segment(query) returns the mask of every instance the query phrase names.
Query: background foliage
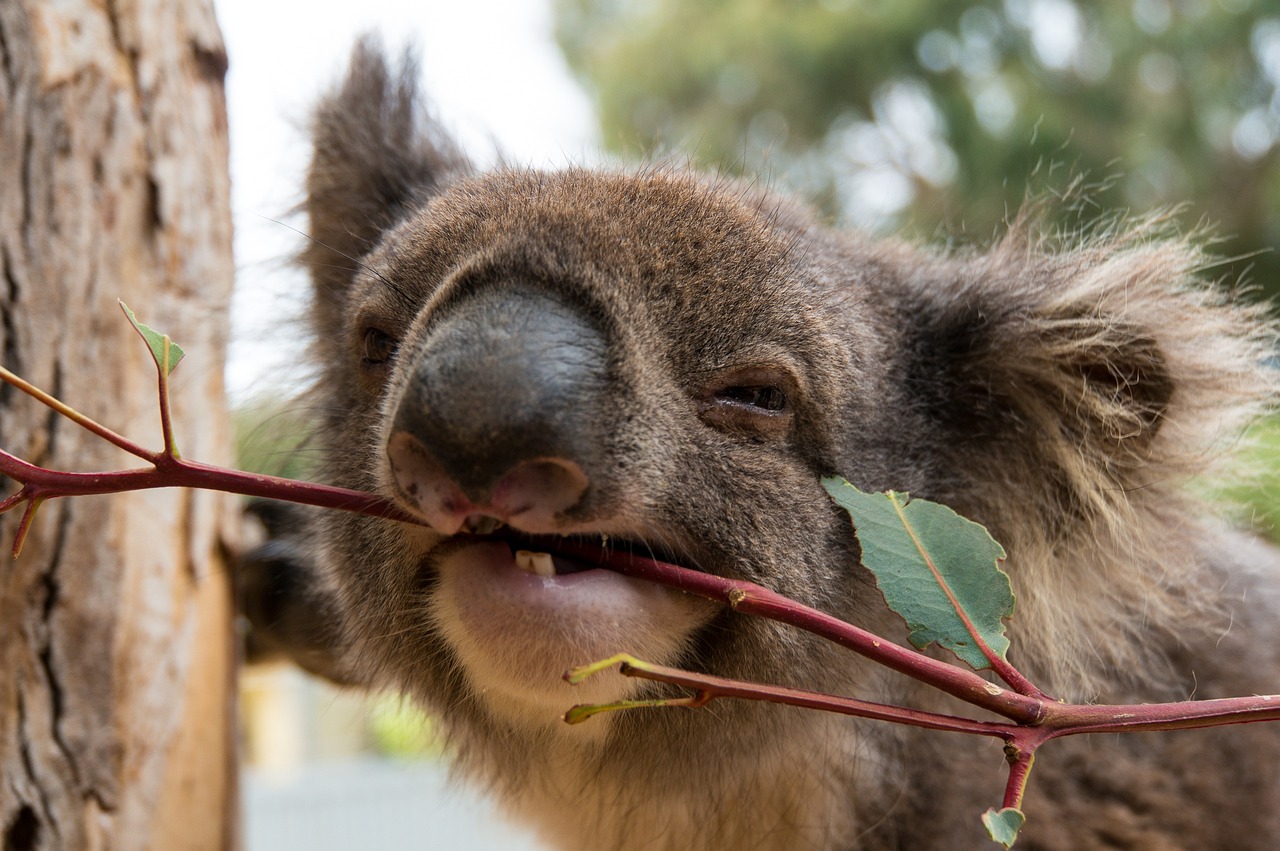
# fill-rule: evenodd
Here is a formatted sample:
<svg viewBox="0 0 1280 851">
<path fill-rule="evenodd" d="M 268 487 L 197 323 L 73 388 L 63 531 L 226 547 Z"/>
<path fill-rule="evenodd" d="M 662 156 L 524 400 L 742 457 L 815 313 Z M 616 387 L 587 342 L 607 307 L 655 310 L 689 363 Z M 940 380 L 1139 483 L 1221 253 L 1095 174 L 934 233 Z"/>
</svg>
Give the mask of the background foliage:
<svg viewBox="0 0 1280 851">
<path fill-rule="evenodd" d="M 626 157 L 683 154 L 702 166 L 751 175 L 808 196 L 836 220 L 874 229 L 912 230 L 926 238 L 981 242 L 990 238 L 1028 195 L 1061 191 L 1078 176 L 1092 185 L 1087 198 L 1098 212 L 1179 206 L 1187 230 L 1207 222 L 1221 239 L 1214 249 L 1225 261 L 1211 272 L 1231 285 L 1243 279 L 1274 298 L 1280 290 L 1280 43 L 1280 0 L 1010 0 L 967 3 L 920 0 L 556 0 L 556 39 L 596 103 L 606 147 Z M 1213 491 L 1242 502 L 1249 519 L 1276 539 L 1280 508 L 1280 421 L 1259 427 L 1246 461 L 1244 483 Z M 1066 204 L 1060 224 L 1074 229 L 1092 213 Z"/>
<path fill-rule="evenodd" d="M 1059 187 L 1077 173 L 1098 186 L 1091 198 L 1100 208 L 1141 210 L 1187 202 L 1186 226 L 1208 219 L 1225 239 L 1219 250 L 1228 257 L 1248 255 L 1223 273 L 1232 280 L 1244 273 L 1271 292 L 1280 291 L 1280 261 L 1270 249 L 1280 241 L 1280 178 L 1275 167 L 1280 120 L 1280 0 L 1126 0 L 1117 3 L 1044 0 L 966 3 L 920 0 L 557 0 L 557 39 L 597 104 L 607 148 L 629 154 L 683 151 L 703 165 L 756 174 L 806 194 L 833 215 L 859 225 L 985 240 L 1031 190 Z"/>
</svg>

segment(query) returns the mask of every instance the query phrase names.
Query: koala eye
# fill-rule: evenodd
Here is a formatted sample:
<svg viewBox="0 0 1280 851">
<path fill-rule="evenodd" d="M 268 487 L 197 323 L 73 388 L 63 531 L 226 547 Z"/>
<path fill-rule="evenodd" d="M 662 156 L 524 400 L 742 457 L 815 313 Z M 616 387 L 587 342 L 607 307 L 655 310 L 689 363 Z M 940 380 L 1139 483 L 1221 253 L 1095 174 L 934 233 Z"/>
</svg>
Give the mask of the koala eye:
<svg viewBox="0 0 1280 851">
<path fill-rule="evenodd" d="M 364 366 L 375 366 L 386 363 L 394 356 L 398 348 L 398 342 L 395 338 L 379 329 L 372 327 L 366 330 L 363 340 L 362 352 Z"/>
<path fill-rule="evenodd" d="M 784 410 L 787 405 L 786 394 L 778 387 L 763 385 L 745 385 L 725 387 L 714 395 L 716 399 L 731 403 L 757 408 L 763 411 L 772 412 L 779 412 Z"/>
<path fill-rule="evenodd" d="M 709 382 L 696 396 L 700 417 L 709 425 L 718 429 L 769 436 L 782 436 L 790 429 L 792 418 L 792 402 L 797 383 L 793 374 L 785 368 L 768 366 L 757 366 L 735 369 L 719 375 L 715 381 Z"/>
</svg>

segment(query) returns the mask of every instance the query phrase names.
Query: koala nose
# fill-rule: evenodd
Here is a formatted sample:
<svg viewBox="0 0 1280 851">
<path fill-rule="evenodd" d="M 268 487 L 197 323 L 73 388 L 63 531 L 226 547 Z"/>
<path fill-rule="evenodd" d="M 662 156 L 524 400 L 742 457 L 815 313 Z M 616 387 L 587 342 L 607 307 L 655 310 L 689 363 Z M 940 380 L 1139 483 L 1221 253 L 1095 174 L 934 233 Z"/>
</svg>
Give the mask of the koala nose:
<svg viewBox="0 0 1280 851">
<path fill-rule="evenodd" d="M 480 517 L 493 517 L 530 533 L 557 531 L 563 514 L 581 506 L 602 453 L 602 427 L 607 380 L 607 349 L 602 335 L 576 310 L 548 293 L 520 289 L 482 292 L 451 308 L 431 327 L 414 363 L 395 411 L 386 451 L 399 494 L 439 532 L 452 535 Z"/>
</svg>

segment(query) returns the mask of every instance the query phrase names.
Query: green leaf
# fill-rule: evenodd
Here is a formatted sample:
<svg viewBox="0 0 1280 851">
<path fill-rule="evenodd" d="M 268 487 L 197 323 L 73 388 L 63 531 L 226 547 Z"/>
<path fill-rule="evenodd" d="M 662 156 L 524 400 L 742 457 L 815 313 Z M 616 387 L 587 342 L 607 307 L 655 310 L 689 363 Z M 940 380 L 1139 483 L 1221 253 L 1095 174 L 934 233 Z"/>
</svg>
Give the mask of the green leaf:
<svg viewBox="0 0 1280 851">
<path fill-rule="evenodd" d="M 1004 659 L 1009 644 L 1003 620 L 1013 615 L 1014 600 L 1008 576 L 996 566 L 1006 554 L 985 528 L 961 516 L 945 506 L 891 491 L 880 494 L 866 494 L 837 476 L 822 480 L 833 499 L 850 514 L 862 549 L 862 562 L 874 575 L 889 607 L 908 622 L 911 643 L 920 650 L 937 641 L 976 670 L 991 667 L 990 658 Z"/>
<path fill-rule="evenodd" d="M 1016 840 L 1018 831 L 1025 822 L 1025 818 L 1022 812 L 1015 808 L 1005 808 L 998 811 L 990 808 L 982 817 L 983 823 L 992 839 L 1006 848 L 1010 848 Z"/>
<path fill-rule="evenodd" d="M 121 307 L 125 313 L 129 321 L 148 345 L 153 359 L 165 376 L 169 375 L 182 359 L 185 353 L 182 348 L 175 343 L 167 336 L 140 322 L 134 313 L 123 301 L 118 301 Z"/>
</svg>

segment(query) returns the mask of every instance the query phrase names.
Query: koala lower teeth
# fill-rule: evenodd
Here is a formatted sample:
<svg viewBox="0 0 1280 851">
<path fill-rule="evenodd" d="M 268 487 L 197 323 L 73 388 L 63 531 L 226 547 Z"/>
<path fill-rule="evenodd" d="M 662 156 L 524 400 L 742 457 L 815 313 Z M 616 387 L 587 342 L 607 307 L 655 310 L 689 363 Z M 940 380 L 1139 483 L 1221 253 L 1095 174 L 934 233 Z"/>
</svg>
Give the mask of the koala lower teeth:
<svg viewBox="0 0 1280 851">
<path fill-rule="evenodd" d="M 552 557 L 549 553 L 524 550 L 518 550 L 515 554 L 515 564 L 522 570 L 544 577 L 550 577 L 557 574 L 553 563 Z"/>
</svg>

